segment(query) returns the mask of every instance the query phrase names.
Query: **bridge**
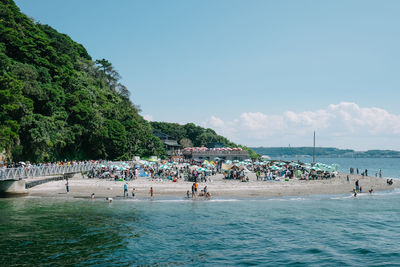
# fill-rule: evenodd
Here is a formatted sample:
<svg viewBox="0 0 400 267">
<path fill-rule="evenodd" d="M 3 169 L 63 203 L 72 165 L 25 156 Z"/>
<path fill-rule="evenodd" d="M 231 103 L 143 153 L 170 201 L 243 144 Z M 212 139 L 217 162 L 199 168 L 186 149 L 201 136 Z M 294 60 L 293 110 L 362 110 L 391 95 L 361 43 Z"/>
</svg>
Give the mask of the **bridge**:
<svg viewBox="0 0 400 267">
<path fill-rule="evenodd" d="M 60 165 L 56 164 L 40 166 L 32 166 L 26 167 L 24 166 L 16 168 L 10 168 L 0 169 L 0 194 L 23 194 L 28 192 L 26 189 L 35 185 L 54 180 L 59 180 L 65 177 L 71 177 L 76 174 L 86 172 L 96 167 L 101 163 L 105 166 L 118 165 L 122 162 L 82 162 L 80 163 L 75 163 L 68 165 Z"/>
</svg>

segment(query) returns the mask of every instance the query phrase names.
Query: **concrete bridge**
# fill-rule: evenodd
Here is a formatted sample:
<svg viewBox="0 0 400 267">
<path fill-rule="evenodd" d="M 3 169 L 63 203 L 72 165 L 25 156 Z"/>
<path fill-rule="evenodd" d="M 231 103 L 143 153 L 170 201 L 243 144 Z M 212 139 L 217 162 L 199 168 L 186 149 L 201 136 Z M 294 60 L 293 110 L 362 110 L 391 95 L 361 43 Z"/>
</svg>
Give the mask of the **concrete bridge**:
<svg viewBox="0 0 400 267">
<path fill-rule="evenodd" d="M 56 180 L 60 180 L 64 178 L 69 178 L 77 174 L 89 171 L 100 163 L 86 162 L 88 163 L 77 163 L 69 165 L 61 165 L 38 166 L 26 167 L 12 168 L 0 169 L 0 194 L 24 194 L 28 192 L 28 188 L 47 182 Z"/>
</svg>

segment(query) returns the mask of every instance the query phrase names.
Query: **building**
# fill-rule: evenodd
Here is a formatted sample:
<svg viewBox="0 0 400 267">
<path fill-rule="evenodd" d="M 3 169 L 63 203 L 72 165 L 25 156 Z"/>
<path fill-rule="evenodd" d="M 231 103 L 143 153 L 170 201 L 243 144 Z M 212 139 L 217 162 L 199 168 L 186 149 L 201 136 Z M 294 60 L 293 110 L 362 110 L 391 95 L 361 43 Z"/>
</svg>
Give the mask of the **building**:
<svg viewBox="0 0 400 267">
<path fill-rule="evenodd" d="M 166 150 L 168 155 L 171 155 L 169 156 L 180 154 L 180 150 L 181 146 L 177 141 L 170 136 L 158 130 L 154 130 L 154 135 L 160 138 L 161 142 L 163 143 L 164 147 Z"/>
<path fill-rule="evenodd" d="M 250 158 L 248 151 L 245 151 L 240 148 L 214 148 L 208 149 L 210 148 L 185 148 L 182 152 L 185 159 L 202 160 L 214 161 L 217 158 L 221 160 L 236 160 L 243 161 Z"/>
</svg>

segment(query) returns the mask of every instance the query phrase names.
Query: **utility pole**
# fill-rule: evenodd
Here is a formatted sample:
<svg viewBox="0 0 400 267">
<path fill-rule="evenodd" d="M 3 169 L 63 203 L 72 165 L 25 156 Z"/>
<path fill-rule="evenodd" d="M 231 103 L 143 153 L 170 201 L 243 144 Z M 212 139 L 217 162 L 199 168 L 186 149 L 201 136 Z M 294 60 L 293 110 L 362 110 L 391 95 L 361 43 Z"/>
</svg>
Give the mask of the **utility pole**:
<svg viewBox="0 0 400 267">
<path fill-rule="evenodd" d="M 313 146 L 313 166 L 315 163 L 315 131 L 314 131 Z"/>
</svg>

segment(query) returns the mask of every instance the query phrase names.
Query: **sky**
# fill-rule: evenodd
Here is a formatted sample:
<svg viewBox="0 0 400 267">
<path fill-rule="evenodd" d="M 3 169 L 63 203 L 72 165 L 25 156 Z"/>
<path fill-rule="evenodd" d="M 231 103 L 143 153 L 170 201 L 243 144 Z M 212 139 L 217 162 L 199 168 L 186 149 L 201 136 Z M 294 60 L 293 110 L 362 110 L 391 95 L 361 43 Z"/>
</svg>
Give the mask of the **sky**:
<svg viewBox="0 0 400 267">
<path fill-rule="evenodd" d="M 60 32 L 68 34 L 72 39 L 84 45 L 94 60 L 104 58 L 111 61 L 131 93 L 131 100 L 141 107 L 143 116 L 148 120 L 184 123 L 192 122 L 212 129 L 238 143 L 249 146 L 312 146 L 313 131 L 316 130 L 317 146 L 359 149 L 400 149 L 400 15 L 400 1 L 339 0 L 335 1 L 281 0 L 167 0 L 121 0 L 117 1 L 95 0 L 15 0 L 21 11 L 43 24 L 48 24 Z"/>
</svg>

